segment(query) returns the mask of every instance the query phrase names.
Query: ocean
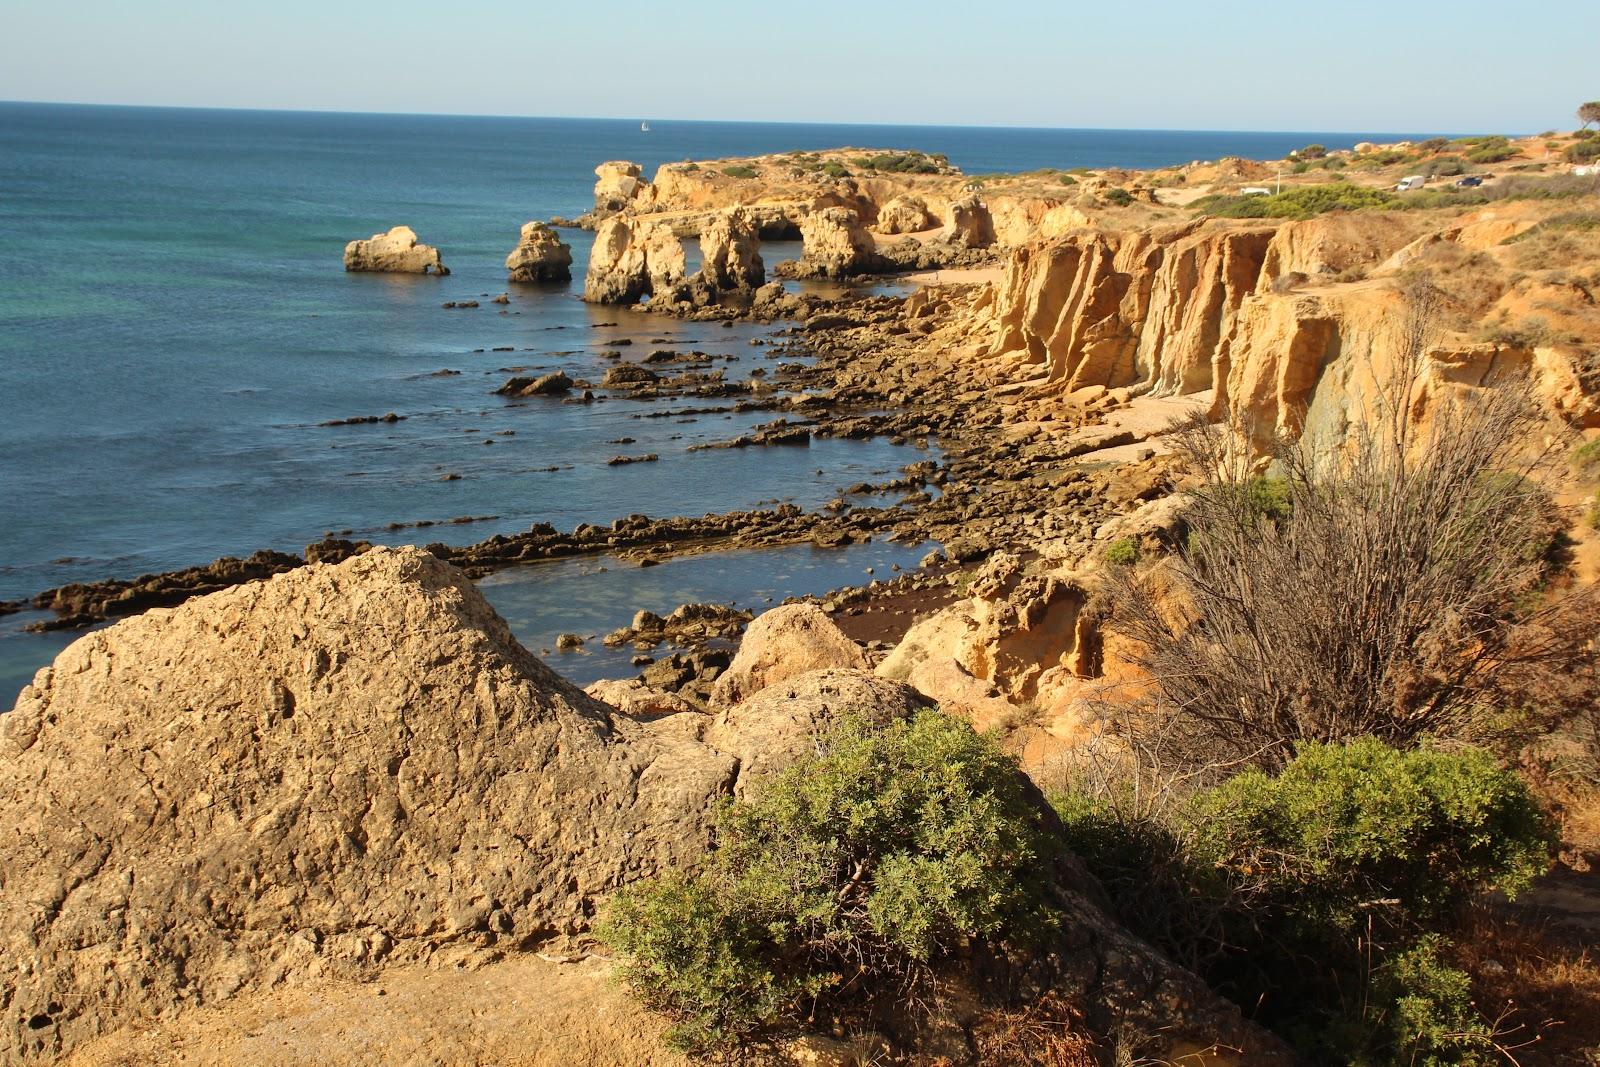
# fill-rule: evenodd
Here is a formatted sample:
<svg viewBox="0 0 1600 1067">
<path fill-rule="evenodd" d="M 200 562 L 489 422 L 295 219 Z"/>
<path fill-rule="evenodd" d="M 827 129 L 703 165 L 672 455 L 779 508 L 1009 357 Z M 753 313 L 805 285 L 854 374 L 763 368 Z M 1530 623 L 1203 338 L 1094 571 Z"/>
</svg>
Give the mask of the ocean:
<svg viewBox="0 0 1600 1067">
<path fill-rule="evenodd" d="M 656 516 L 718 512 L 786 500 L 815 508 L 852 482 L 879 480 L 922 454 L 886 441 L 815 441 L 810 448 L 687 452 L 691 444 L 734 436 L 771 416 L 761 413 L 679 420 L 641 418 L 642 404 L 507 403 L 492 393 L 515 369 L 600 377 L 599 350 L 624 337 L 642 346 L 657 338 L 729 357 L 730 375 L 762 358 L 750 343 L 771 329 L 660 322 L 581 303 L 573 286 L 507 286 L 503 264 L 523 222 L 587 210 L 597 162 L 631 158 L 651 173 L 664 161 L 848 145 L 943 152 L 969 173 L 1084 166 L 1157 166 L 1225 155 L 1272 157 L 1316 140 L 1332 147 L 1408 135 L 998 129 L 726 123 L 600 120 L 227 111 L 0 103 L 0 239 L 8 258 L 0 299 L 0 599 L 21 598 L 53 585 L 174 569 L 263 548 L 295 550 L 333 530 L 380 542 L 473 541 L 545 520 L 565 529 L 638 511 Z M 747 559 L 671 589 L 686 600 L 710 582 L 725 600 L 730 573 L 765 597 L 824 590 L 869 566 L 913 562 L 880 549 L 867 554 Z M 404 223 L 441 251 L 453 274 L 446 278 L 344 274 L 340 259 L 345 242 Z M 572 608 L 592 574 L 573 567 L 532 576 L 520 595 L 513 580 L 495 582 L 531 645 L 589 615 Z M 0 620 L 0 706 L 73 635 L 23 635 L 17 617 Z M 628 582 L 612 582 L 605 596 L 620 616 L 673 604 L 631 602 Z M 494 515 L 472 524 L 389 531 L 388 524 Z M 606 458 L 620 451 L 659 453 L 660 462 L 608 468 Z M 331 428 L 323 422 L 395 412 L 403 421 Z M 565 230 L 581 278 L 590 235 Z M 481 301 L 475 310 L 440 308 L 463 298 Z M 504 291 L 512 300 L 503 310 L 484 299 Z"/>
</svg>

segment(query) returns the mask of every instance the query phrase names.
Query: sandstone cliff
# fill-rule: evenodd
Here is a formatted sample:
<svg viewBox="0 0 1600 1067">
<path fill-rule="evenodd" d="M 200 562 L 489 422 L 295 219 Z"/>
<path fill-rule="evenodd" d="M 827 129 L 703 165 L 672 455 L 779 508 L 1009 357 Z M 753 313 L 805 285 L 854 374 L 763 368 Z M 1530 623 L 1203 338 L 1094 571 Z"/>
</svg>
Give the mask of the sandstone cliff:
<svg viewBox="0 0 1600 1067">
<path fill-rule="evenodd" d="M 344 270 L 352 272 L 374 272 L 431 274 L 442 276 L 451 273 L 444 265 L 437 249 L 419 242 L 412 228 L 401 225 L 367 239 L 348 242 L 344 252 Z"/>
<path fill-rule="evenodd" d="M 1065 392 L 1095 387 L 1123 391 L 1121 395 L 1206 396 L 1213 416 L 1247 424 L 1263 445 L 1275 434 L 1297 435 L 1308 429 L 1336 437 L 1368 416 L 1401 346 L 1403 319 L 1398 278 L 1344 281 L 1373 271 L 1406 249 L 1424 246 L 1434 237 L 1417 237 L 1427 220 L 1392 213 L 1326 217 L 1303 222 L 1236 223 L 1200 220 L 1135 233 L 1081 229 L 1055 239 L 1032 242 L 1013 251 L 975 326 L 991 356 L 1013 356 Z M 1429 354 L 1430 391 L 1479 384 L 1511 374 L 1532 375 L 1554 407 L 1580 426 L 1593 417 L 1577 386 L 1579 354 L 1559 346 L 1475 341 L 1446 333 Z M 1475 230 L 1458 224 L 1443 241 Z"/>
<path fill-rule="evenodd" d="M 765 265 L 761 256 L 759 229 L 748 212 L 736 206 L 721 214 L 707 225 L 700 235 L 701 261 L 701 277 L 712 287 L 719 290 L 755 289 L 766 282 Z"/>
</svg>

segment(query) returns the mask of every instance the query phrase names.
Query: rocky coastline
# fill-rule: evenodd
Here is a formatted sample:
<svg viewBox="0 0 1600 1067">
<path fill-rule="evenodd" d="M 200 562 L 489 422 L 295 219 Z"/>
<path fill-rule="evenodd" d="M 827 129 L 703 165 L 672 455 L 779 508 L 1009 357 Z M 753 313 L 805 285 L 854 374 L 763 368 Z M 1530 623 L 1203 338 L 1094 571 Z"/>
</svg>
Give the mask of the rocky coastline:
<svg viewBox="0 0 1600 1067">
<path fill-rule="evenodd" d="M 1187 541 L 1183 493 L 1205 476 L 1181 458 L 1184 426 L 1221 428 L 1241 483 L 1260 489 L 1284 441 L 1346 445 L 1382 416 L 1427 429 L 1458 399 L 1521 389 L 1546 452 L 1582 457 L 1600 438 L 1600 369 L 1592 357 L 1600 277 L 1535 242 L 1571 212 L 1552 197 L 1439 209 L 1231 217 L 1191 209 L 1197 185 L 1229 197 L 1264 166 L 1234 159 L 1160 171 L 970 178 L 935 155 L 847 150 L 665 165 L 652 180 L 623 160 L 598 166 L 594 208 L 574 222 L 596 231 L 582 296 L 627 318 L 763 324 L 761 366 L 672 347 L 603 350 L 597 380 L 544 367 L 498 367 L 499 396 L 583 417 L 615 399 L 652 402 L 640 419 L 759 412 L 763 423 L 687 448 L 763 455 L 825 439 L 878 438 L 923 449 L 925 457 L 811 510 L 788 504 L 698 516 L 625 514 L 565 531 L 544 522 L 463 545 L 375 546 L 354 529 L 332 530 L 297 554 L 266 550 L 164 574 L 64 586 L 1 604 L 0 613 L 49 612 L 40 630 L 97 627 L 42 670 L 0 725 L 0 810 L 18 825 L 7 880 L 27 903 L 0 920 L 0 945 L 21 964 L 0 979 L 0 1059 L 155 1064 L 202 1047 L 230 1062 L 273 1062 L 279 1030 L 335 1063 L 368 1055 L 346 1022 L 370 1018 L 421 1060 L 676 1064 L 660 1019 L 600 980 L 610 963 L 595 918 L 620 889 L 704 865 L 720 805 L 757 796 L 840 723 L 891 730 L 930 707 L 991 738 L 1031 818 L 1061 829 L 1044 791 L 1109 749 L 1105 710 L 1142 681 L 1129 638 L 1108 626 L 1112 580 L 1141 568 L 1161 599 L 1164 566 Z M 1134 930 L 1081 858 L 1065 847 L 1037 861 L 1056 920 L 1036 944 L 963 945 L 936 977 L 954 994 L 921 1012 L 791 1018 L 739 1056 L 773 1064 L 982 1063 L 981 1032 L 1003 1013 L 1067 1004 L 1051 1021 L 1113 1044 L 1131 1028 L 1161 1062 L 1291 1063 L 1285 1043 Z M 551 643 L 630 655 L 634 673 L 577 688 L 517 641 L 475 582 L 506 569 L 601 555 L 646 568 L 682 556 L 807 544 L 838 549 L 874 540 L 928 548 L 919 565 L 764 609 L 692 603 Z M 1592 459 L 1547 476 L 1577 585 L 1600 575 L 1600 533 L 1578 510 L 1599 491 Z M 552 226 L 530 221 L 505 265 L 514 282 L 559 283 L 572 261 Z M 445 271 L 438 255 L 401 226 L 350 252 L 351 269 Z M 622 435 L 606 465 L 648 475 L 658 454 Z M 1425 336 L 1408 316 L 1425 268 L 1439 315 Z M 1383 380 L 1405 370 L 1417 377 L 1404 407 L 1384 407 Z M 799 236 L 800 258 L 769 265 L 761 240 Z M 904 296 L 873 292 L 871 280 L 922 270 Z M 841 864 L 843 901 L 877 872 Z M 783 284 L 801 278 L 843 283 L 826 296 Z M 699 238 L 702 266 L 689 274 L 682 240 Z M 483 989 L 503 991 L 494 1013 L 481 1011 Z M 1535 308 L 1545 328 L 1515 328 Z"/>
</svg>

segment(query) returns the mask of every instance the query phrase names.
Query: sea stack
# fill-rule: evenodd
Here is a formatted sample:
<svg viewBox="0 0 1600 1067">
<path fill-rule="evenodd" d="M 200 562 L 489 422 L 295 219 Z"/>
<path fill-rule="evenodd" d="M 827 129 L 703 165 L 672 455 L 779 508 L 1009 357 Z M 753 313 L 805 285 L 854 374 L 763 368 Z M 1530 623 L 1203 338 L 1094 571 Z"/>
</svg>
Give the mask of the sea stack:
<svg viewBox="0 0 1600 1067">
<path fill-rule="evenodd" d="M 401 225 L 367 239 L 351 241 L 344 250 L 344 269 L 350 272 L 373 272 L 447 275 L 451 272 L 443 263 L 438 249 L 419 242 L 415 233 L 410 227 Z"/>
<path fill-rule="evenodd" d="M 569 281 L 571 277 L 572 254 L 570 246 L 561 241 L 553 229 L 543 222 L 529 221 L 522 227 L 518 244 L 506 258 L 505 264 L 511 282 Z"/>
</svg>

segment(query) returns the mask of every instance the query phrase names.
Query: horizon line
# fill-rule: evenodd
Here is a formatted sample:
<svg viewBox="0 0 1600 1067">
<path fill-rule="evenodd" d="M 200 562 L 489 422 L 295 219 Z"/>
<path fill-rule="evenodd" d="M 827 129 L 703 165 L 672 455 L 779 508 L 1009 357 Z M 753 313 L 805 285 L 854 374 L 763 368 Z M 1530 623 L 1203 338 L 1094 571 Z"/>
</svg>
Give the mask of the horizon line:
<svg viewBox="0 0 1600 1067">
<path fill-rule="evenodd" d="M 773 126 L 836 126 L 870 128 L 898 128 L 1067 132 L 1127 132 L 1243 134 L 1389 134 L 1422 135 L 1425 131 L 1333 130 L 1249 129 L 1218 127 L 1164 127 L 1052 126 L 916 122 L 720 119 L 600 115 L 491 114 L 468 112 L 425 112 L 398 110 L 351 110 L 333 107 L 323 108 L 256 107 L 179 104 L 116 103 L 89 101 L 0 99 L 0 105 L 57 106 L 187 111 L 404 117 L 419 118 L 513 119 L 569 121 L 630 122 L 641 121 L 691 124 Z M 1481 136 L 1482 131 L 1434 131 L 1425 132 L 1431 136 Z M 1517 133 L 1510 136 L 1533 136 L 1528 133 Z"/>
</svg>

